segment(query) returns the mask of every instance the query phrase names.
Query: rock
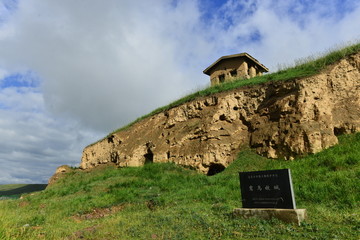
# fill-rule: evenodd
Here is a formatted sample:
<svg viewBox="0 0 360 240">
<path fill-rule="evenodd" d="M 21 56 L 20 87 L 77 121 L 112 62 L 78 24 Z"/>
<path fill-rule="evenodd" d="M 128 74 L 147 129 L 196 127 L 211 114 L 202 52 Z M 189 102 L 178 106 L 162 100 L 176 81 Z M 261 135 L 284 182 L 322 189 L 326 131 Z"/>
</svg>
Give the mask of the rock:
<svg viewBox="0 0 360 240">
<path fill-rule="evenodd" d="M 63 177 L 66 173 L 73 171 L 73 170 L 70 166 L 66 165 L 61 165 L 63 166 L 59 166 L 56 170 L 54 175 L 50 178 L 48 182 L 48 186 L 52 185 L 53 184 L 58 180 Z"/>
<path fill-rule="evenodd" d="M 88 169 L 103 164 L 113 163 L 120 167 L 133 166 L 140 166 L 150 162 L 171 162 L 192 167 L 206 174 L 215 166 L 219 169 L 226 167 L 235 159 L 242 146 L 247 145 L 255 149 L 259 154 L 271 158 L 278 158 L 283 157 L 290 160 L 299 155 L 315 153 L 332 146 L 338 143 L 337 135 L 347 133 L 358 132 L 360 128 L 360 52 L 329 66 L 320 73 L 314 76 L 286 81 L 270 82 L 259 85 L 249 86 L 220 93 L 207 97 L 203 97 L 147 118 L 84 149 L 81 161 L 81 169 Z"/>
</svg>

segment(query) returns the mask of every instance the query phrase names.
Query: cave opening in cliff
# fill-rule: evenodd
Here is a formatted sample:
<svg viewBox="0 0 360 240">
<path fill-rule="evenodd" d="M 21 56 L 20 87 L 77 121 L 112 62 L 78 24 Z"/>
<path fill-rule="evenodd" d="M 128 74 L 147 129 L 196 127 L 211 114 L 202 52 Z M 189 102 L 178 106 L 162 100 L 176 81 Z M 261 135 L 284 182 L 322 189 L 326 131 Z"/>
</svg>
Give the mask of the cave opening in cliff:
<svg viewBox="0 0 360 240">
<path fill-rule="evenodd" d="M 225 166 L 221 164 L 216 163 L 212 163 L 209 168 L 207 175 L 208 176 L 212 176 L 221 172 L 225 170 Z"/>
<path fill-rule="evenodd" d="M 144 156 L 145 158 L 145 164 L 152 163 L 153 163 L 153 160 L 154 156 L 151 150 L 149 148 L 147 152 Z"/>
<path fill-rule="evenodd" d="M 334 135 L 337 136 L 341 135 L 346 133 L 346 129 L 343 127 L 334 127 Z"/>
</svg>

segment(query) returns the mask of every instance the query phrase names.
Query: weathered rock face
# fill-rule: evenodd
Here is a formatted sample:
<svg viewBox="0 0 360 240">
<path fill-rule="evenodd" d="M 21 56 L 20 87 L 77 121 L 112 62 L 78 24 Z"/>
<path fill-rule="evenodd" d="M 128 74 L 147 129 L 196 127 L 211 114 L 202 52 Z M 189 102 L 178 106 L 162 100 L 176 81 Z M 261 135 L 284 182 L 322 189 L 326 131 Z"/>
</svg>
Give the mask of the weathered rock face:
<svg viewBox="0 0 360 240">
<path fill-rule="evenodd" d="M 81 168 L 85 169 L 94 167 L 100 164 L 114 163 L 120 166 L 140 166 L 148 162 L 171 162 L 192 167 L 202 172 L 211 174 L 229 165 L 235 158 L 241 146 L 248 145 L 256 150 L 259 154 L 272 158 L 284 157 L 291 160 L 294 156 L 310 153 L 316 153 L 337 143 L 337 135 L 345 133 L 356 132 L 360 130 L 360 52 L 329 67 L 321 73 L 310 77 L 283 82 L 268 83 L 261 85 L 245 87 L 203 98 L 187 103 L 141 121 L 128 128 L 84 149 L 81 164 Z"/>
</svg>

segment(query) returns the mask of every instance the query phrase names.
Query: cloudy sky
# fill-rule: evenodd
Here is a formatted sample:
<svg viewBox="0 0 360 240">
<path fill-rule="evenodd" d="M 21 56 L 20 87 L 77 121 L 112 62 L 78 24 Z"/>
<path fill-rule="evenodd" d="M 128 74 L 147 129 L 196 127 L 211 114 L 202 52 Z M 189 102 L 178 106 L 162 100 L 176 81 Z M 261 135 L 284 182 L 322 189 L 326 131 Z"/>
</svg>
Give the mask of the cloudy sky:
<svg viewBox="0 0 360 240">
<path fill-rule="evenodd" d="M 360 39 L 360 2 L 356 0 L 216 0 L 106 0 L 0 0 L 0 184 L 17 183 L 45 183 L 59 165 L 67 164 L 75 167 L 79 164 L 83 148 L 114 130 L 153 110 L 189 93 L 207 86 L 209 78 L 201 72 L 220 56 L 244 52 L 248 52 L 273 71 L 280 66 L 292 64 L 295 60 L 323 52 L 331 48 Z"/>
</svg>

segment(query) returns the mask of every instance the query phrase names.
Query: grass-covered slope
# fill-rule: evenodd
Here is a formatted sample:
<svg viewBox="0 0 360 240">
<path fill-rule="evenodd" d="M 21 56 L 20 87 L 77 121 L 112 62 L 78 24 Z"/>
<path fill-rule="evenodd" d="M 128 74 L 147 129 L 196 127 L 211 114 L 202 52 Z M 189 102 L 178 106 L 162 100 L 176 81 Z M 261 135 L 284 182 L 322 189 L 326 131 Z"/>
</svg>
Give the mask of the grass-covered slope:
<svg viewBox="0 0 360 240">
<path fill-rule="evenodd" d="M 271 160 L 258 156 L 247 148 L 240 153 L 238 159 L 224 171 L 212 177 L 208 177 L 191 170 L 170 163 L 164 164 L 148 164 L 143 167 L 118 169 L 110 167 L 98 168 L 91 171 L 73 171 L 64 178 L 44 191 L 21 200 L 0 201 L 0 239 L 185 239 L 337 239 L 358 239 L 360 227 L 359 205 L 360 187 L 360 133 L 340 137 L 340 144 L 320 153 L 291 161 Z M 248 171 L 281 168 L 291 168 L 295 194 L 298 208 L 304 208 L 308 210 L 309 219 L 300 226 L 282 223 L 276 220 L 266 221 L 254 219 L 246 220 L 233 217 L 231 213 L 234 208 L 241 207 L 238 175 L 238 171 Z"/>
<path fill-rule="evenodd" d="M 29 193 L 43 190 L 46 188 L 47 184 L 9 184 L 5 185 L 0 185 L 0 197 L 13 196 L 15 197 L 25 193 Z"/>
</svg>

